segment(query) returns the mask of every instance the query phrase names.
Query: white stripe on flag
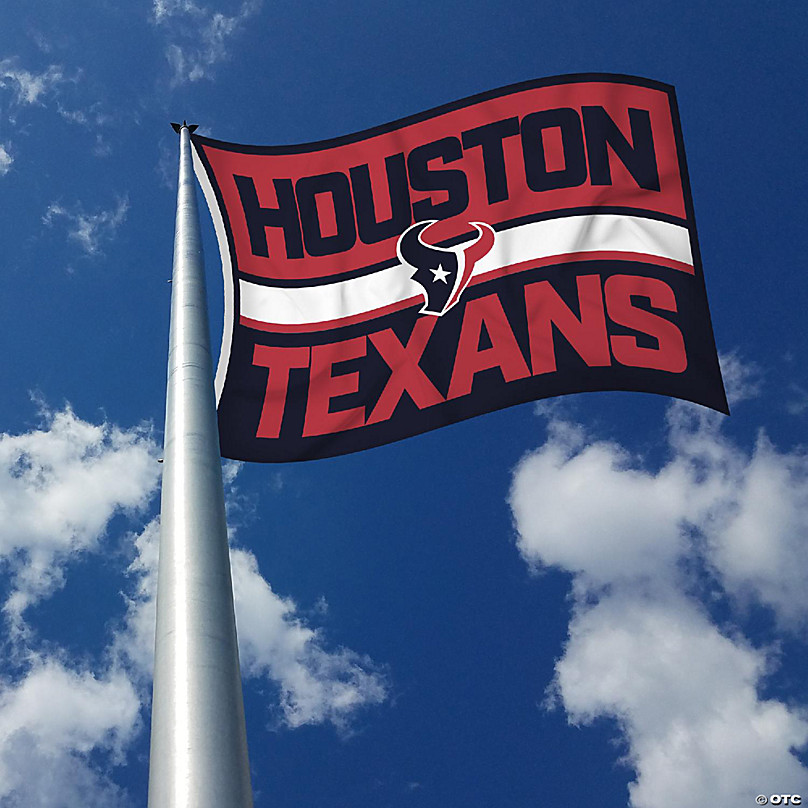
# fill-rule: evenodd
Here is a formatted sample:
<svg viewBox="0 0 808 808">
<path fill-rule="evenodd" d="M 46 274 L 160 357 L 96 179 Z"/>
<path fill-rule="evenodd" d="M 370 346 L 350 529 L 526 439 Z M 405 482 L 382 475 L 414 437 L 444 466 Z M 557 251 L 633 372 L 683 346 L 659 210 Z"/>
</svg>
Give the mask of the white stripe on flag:
<svg viewBox="0 0 808 808">
<path fill-rule="evenodd" d="M 577 253 L 598 252 L 620 252 L 640 254 L 693 266 L 688 229 L 666 222 L 639 217 L 608 214 L 595 214 L 560 218 L 530 223 L 497 233 L 494 248 L 474 267 L 473 278 L 478 281 L 501 268 L 526 262 Z M 326 322 L 359 315 L 422 295 L 421 287 L 410 278 L 411 268 L 397 265 L 354 279 L 308 287 L 286 288 L 259 285 L 242 279 L 239 283 L 241 316 L 257 322 L 285 326 L 292 326 Z"/>
</svg>

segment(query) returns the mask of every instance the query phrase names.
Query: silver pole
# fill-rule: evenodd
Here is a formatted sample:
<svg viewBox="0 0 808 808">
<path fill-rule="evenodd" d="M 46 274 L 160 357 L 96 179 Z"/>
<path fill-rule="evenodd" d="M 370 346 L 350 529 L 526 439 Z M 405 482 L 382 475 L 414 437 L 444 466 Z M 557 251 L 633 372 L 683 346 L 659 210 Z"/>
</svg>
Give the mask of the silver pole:
<svg viewBox="0 0 808 808">
<path fill-rule="evenodd" d="M 180 154 L 173 273 L 162 496 L 148 806 L 154 808 L 250 808 L 252 801 L 225 515 L 203 264 L 188 125 L 179 126 Z"/>
</svg>

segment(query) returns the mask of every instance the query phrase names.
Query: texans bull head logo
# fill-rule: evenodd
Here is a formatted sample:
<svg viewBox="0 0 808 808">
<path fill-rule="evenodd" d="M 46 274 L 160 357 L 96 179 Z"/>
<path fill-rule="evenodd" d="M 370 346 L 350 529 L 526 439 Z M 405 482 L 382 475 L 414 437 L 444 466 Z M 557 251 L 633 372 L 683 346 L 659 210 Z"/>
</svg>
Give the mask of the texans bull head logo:
<svg viewBox="0 0 808 808">
<path fill-rule="evenodd" d="M 427 243 L 422 238 L 426 229 L 438 220 L 429 220 L 412 224 L 400 237 L 396 248 L 400 261 L 414 270 L 411 276 L 423 289 L 426 301 L 418 313 L 441 316 L 456 304 L 470 281 L 475 263 L 490 251 L 494 243 L 495 233 L 490 225 L 480 222 L 470 222 L 479 233 L 472 242 L 452 248 L 439 247 Z"/>
</svg>

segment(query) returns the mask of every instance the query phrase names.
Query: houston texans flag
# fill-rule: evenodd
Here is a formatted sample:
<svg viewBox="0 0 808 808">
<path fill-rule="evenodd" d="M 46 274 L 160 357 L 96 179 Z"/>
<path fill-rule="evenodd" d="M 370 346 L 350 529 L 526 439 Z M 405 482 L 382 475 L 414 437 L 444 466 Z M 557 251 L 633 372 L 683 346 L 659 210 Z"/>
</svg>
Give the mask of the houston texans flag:
<svg viewBox="0 0 808 808">
<path fill-rule="evenodd" d="M 578 75 L 532 81 L 485 93 L 367 131 L 327 141 L 284 147 L 241 146 L 193 135 L 195 168 L 215 222 L 225 274 L 225 328 L 216 384 L 222 454 L 230 458 L 258 461 L 288 461 L 326 457 L 373 447 L 517 403 L 574 392 L 605 390 L 641 391 L 679 397 L 728 413 L 709 316 L 674 88 L 645 79 L 610 75 Z"/>
</svg>

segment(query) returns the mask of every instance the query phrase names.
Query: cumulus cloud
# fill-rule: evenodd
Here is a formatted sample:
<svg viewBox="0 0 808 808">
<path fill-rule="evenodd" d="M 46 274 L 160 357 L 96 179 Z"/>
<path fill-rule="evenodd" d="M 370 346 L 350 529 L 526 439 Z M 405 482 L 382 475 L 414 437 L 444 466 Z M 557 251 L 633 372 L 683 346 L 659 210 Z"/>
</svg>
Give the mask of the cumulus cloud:
<svg viewBox="0 0 808 808">
<path fill-rule="evenodd" d="M 43 428 L 19 435 L 0 434 L 0 512 L 3 516 L 3 529 L 0 533 L 0 557 L 12 574 L 12 590 L 3 607 L 19 646 L 32 640 L 25 619 L 25 609 L 64 584 L 68 567 L 83 554 L 98 550 L 109 522 L 116 513 L 143 511 L 153 498 L 160 467 L 156 462 L 158 448 L 147 429 L 124 430 L 109 424 L 93 424 L 83 420 L 68 408 L 59 412 L 45 412 Z M 294 600 L 278 596 L 259 572 L 255 557 L 246 550 L 234 548 L 231 554 L 240 645 L 245 675 L 271 679 L 280 689 L 282 718 L 288 726 L 327 722 L 345 728 L 348 717 L 360 707 L 381 702 L 386 696 L 384 677 L 369 659 L 345 648 L 329 649 L 324 636 L 299 618 Z M 152 671 L 159 522 L 156 518 L 131 537 L 135 553 L 127 571 L 131 585 L 125 594 L 126 613 L 108 651 L 117 668 L 126 670 L 145 687 Z M 224 475 L 229 486 L 234 484 L 241 464 L 227 462 Z"/>
<path fill-rule="evenodd" d="M 370 659 L 346 648 L 330 649 L 323 634 L 308 626 L 298 614 L 298 608 L 292 599 L 279 596 L 261 575 L 254 555 L 245 549 L 231 548 L 231 563 L 242 674 L 247 679 L 266 679 L 275 684 L 280 696 L 279 704 L 267 705 L 289 727 L 329 722 L 342 730 L 348 728 L 351 718 L 359 708 L 381 703 L 387 696 L 385 677 Z M 129 597 L 124 627 L 115 639 L 115 654 L 142 679 L 150 676 L 153 663 L 157 553 L 159 525 L 155 519 L 135 540 L 136 555 L 128 570 L 134 581 L 134 593 Z M 237 464 L 231 464 L 230 473 L 237 471 Z"/>
<path fill-rule="evenodd" d="M 122 512 L 138 519 L 153 503 L 159 470 L 157 446 L 147 428 L 124 429 L 108 423 L 95 424 L 82 420 L 68 407 L 56 413 L 43 409 L 41 427 L 19 435 L 0 434 L 0 567 L 12 585 L 2 613 L 10 629 L 3 650 L 7 664 L 0 676 L 0 805 L 50 807 L 66 805 L 112 808 L 131 804 L 127 794 L 115 783 L 114 768 L 124 763 L 133 743 L 145 731 L 153 658 L 159 521 L 156 517 L 130 536 L 133 549 L 124 595 L 124 610 L 102 653 L 73 659 L 64 648 L 41 641 L 27 607 L 55 591 L 85 554 L 105 550 L 110 519 Z M 382 702 L 386 694 L 385 678 L 370 660 L 344 648 L 329 648 L 323 635 L 303 622 L 292 599 L 278 597 L 260 574 L 254 555 L 238 547 L 231 552 L 241 653 L 245 676 L 271 682 L 279 695 L 268 707 L 288 728 L 327 721 L 344 730 L 358 708 Z M 225 464 L 225 480 L 231 491 L 241 464 Z"/>
<path fill-rule="evenodd" d="M 261 8 L 261 0 L 245 0 L 234 14 L 228 15 L 198 4 L 192 0 L 153 0 L 153 20 L 164 30 L 169 41 L 166 48 L 166 56 L 172 71 L 172 82 L 173 86 L 210 77 L 212 67 L 228 57 L 227 44 Z"/>
<path fill-rule="evenodd" d="M 348 649 L 329 650 L 322 635 L 305 624 L 297 614 L 297 608 L 292 600 L 279 597 L 259 572 L 256 558 L 248 551 L 236 549 L 231 552 L 236 613 L 242 667 L 247 676 L 258 677 L 264 676 L 276 682 L 280 689 L 282 715 L 286 724 L 293 727 L 329 721 L 339 728 L 345 728 L 349 717 L 359 708 L 381 703 L 387 695 L 384 677 L 369 658 Z"/>
<path fill-rule="evenodd" d="M 12 590 L 3 607 L 6 615 L 17 625 L 25 609 L 63 584 L 65 567 L 70 559 L 95 547 L 115 514 L 146 508 L 156 487 L 159 467 L 156 461 L 157 447 L 146 428 L 125 430 L 110 424 L 92 424 L 80 419 L 69 407 L 57 412 L 44 411 L 42 427 L 20 435 L 0 434 L 0 512 L 3 526 L 0 532 L 0 556 L 12 573 Z"/>
<path fill-rule="evenodd" d="M 769 609 L 780 631 L 802 632 L 808 622 L 808 591 L 803 584 L 808 562 L 808 462 L 802 450 L 780 451 L 761 433 L 752 449 L 744 449 L 722 434 L 722 416 L 678 401 L 667 414 L 667 459 L 655 467 L 614 442 L 593 439 L 584 429 L 549 410 L 547 442 L 522 460 L 514 474 L 510 497 L 520 554 L 533 569 L 556 568 L 572 574 L 574 606 L 567 645 L 557 664 L 552 694 L 574 723 L 587 723 L 602 715 L 617 720 L 627 746 L 626 760 L 637 772 L 629 791 L 633 808 L 665 808 L 687 804 L 708 804 L 728 808 L 752 802 L 757 793 L 806 793 L 808 773 L 792 752 L 808 742 L 808 717 L 803 709 L 758 695 L 779 661 L 772 648 L 755 648 L 735 629 L 716 626 L 695 593 L 706 592 L 727 602 L 738 619 L 750 603 Z M 756 374 L 733 359 L 725 368 L 729 388 L 740 398 L 755 393 Z"/>
<path fill-rule="evenodd" d="M 0 560 L 11 585 L 2 611 L 10 630 L 5 638 L 4 659 L 15 662 L 0 678 L 0 805 L 17 806 L 85 805 L 94 807 L 126 805 L 128 799 L 110 777 L 113 766 L 123 763 L 126 749 L 141 729 L 141 699 L 128 673 L 120 666 L 106 661 L 94 667 L 86 660 L 70 661 L 63 649 L 38 641 L 36 627 L 28 622 L 27 608 L 62 585 L 71 566 L 88 553 L 99 550 L 111 519 L 120 512 L 135 515 L 149 505 L 158 479 L 157 448 L 147 428 L 122 429 L 109 423 L 95 424 L 82 420 L 68 407 L 56 413 L 43 408 L 41 427 L 22 434 L 0 434 Z"/>
<path fill-rule="evenodd" d="M 123 672 L 109 672 L 99 679 L 87 670 L 74 671 L 55 659 L 39 659 L 18 682 L 0 685 L 0 800 L 4 805 L 37 806 L 76 805 L 104 808 L 124 804 L 122 793 L 91 755 L 102 758 L 105 767 L 123 762 L 123 752 L 140 727 L 140 701 L 129 679 Z"/>
<path fill-rule="evenodd" d="M 704 541 L 691 546 L 691 554 L 699 552 L 724 589 L 740 605 L 751 599 L 768 607 L 783 629 L 801 631 L 808 625 L 808 590 L 803 584 L 808 561 L 808 456 L 800 446 L 788 452 L 779 451 L 761 430 L 750 452 L 743 450 L 722 435 L 718 418 L 698 408 L 675 404 L 668 412 L 668 439 L 673 456 L 668 466 L 677 466 L 689 475 L 690 499 L 698 505 L 692 521 L 696 537 Z"/>
<path fill-rule="evenodd" d="M 617 581 L 672 572 L 682 549 L 683 539 L 678 527 L 682 512 L 691 508 L 687 483 L 678 468 L 670 468 L 655 476 L 632 467 L 632 459 L 621 446 L 607 442 L 588 442 L 583 430 L 569 423 L 554 421 L 550 423 L 550 439 L 541 449 L 523 460 L 513 481 L 511 503 L 519 530 L 518 546 L 524 558 L 533 566 L 554 566 L 578 574 L 580 583 L 591 588 L 601 587 Z"/>
<path fill-rule="evenodd" d="M 805 576 L 808 565 L 808 458 L 803 452 L 780 453 L 763 434 L 758 440 L 753 453 L 737 479 L 738 488 L 723 506 L 723 518 L 713 520 L 704 527 L 708 542 L 707 556 L 725 588 L 739 598 L 752 598 L 770 607 L 784 626 L 805 625 L 808 614 L 808 595 Z"/>
<path fill-rule="evenodd" d="M 115 634 L 111 649 L 113 657 L 139 681 L 145 685 L 149 683 L 153 669 L 156 616 L 157 571 L 159 552 L 159 517 L 154 517 L 139 534 L 130 537 L 133 543 L 134 555 L 127 569 L 127 576 L 132 584 L 123 596 L 126 603 L 126 612 L 120 628 Z"/>
<path fill-rule="evenodd" d="M 808 722 L 804 713 L 775 700 L 761 699 L 757 693 L 770 661 L 764 652 L 752 649 L 744 640 L 723 635 L 694 602 L 678 593 L 657 591 L 650 598 L 619 589 L 590 608 L 580 608 L 571 625 L 569 641 L 564 656 L 557 662 L 555 689 L 573 724 L 586 724 L 598 717 L 616 718 L 628 745 L 626 760 L 636 771 L 636 780 L 628 787 L 633 808 L 679 808 L 683 805 L 712 805 L 725 808 L 754 804 L 756 794 L 808 792 L 808 772 L 791 752 L 808 741 Z"/>
<path fill-rule="evenodd" d="M 71 209 L 54 202 L 49 206 L 43 219 L 43 223 L 48 226 L 53 226 L 56 221 L 62 219 L 66 224 L 69 238 L 77 243 L 86 254 L 92 256 L 100 254 L 102 244 L 111 240 L 126 218 L 129 207 L 128 197 L 118 197 L 115 208 L 87 213 L 79 203 Z"/>
</svg>

